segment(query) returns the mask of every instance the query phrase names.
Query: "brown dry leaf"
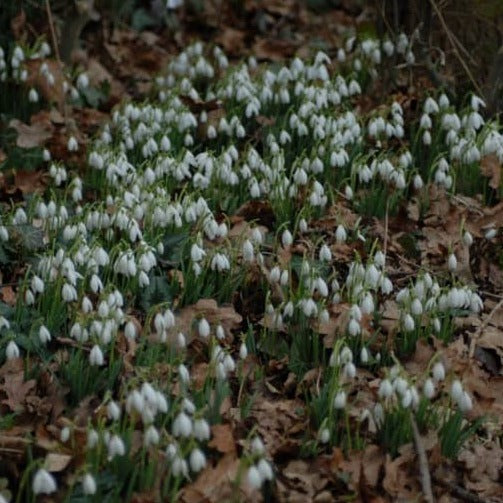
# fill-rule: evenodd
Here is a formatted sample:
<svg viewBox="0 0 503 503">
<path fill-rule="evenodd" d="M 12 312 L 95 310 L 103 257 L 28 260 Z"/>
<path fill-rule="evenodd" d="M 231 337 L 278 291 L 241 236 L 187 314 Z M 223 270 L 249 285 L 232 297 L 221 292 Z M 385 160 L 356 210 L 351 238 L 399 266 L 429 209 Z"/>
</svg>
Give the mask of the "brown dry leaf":
<svg viewBox="0 0 503 503">
<path fill-rule="evenodd" d="M 0 298 L 2 298 L 3 302 L 11 306 L 15 306 L 17 297 L 16 294 L 13 289 L 12 286 L 5 286 L 1 288 L 0 289 Z"/>
<path fill-rule="evenodd" d="M 6 404 L 13 412 L 21 412 L 24 408 L 23 403 L 27 397 L 28 393 L 36 387 L 36 382 L 34 379 L 24 382 L 24 370 L 16 373 L 8 374 L 4 375 L 4 383 L 0 387 L 0 391 L 3 391 L 7 395 L 7 399 L 2 400 L 2 403 Z"/>
<path fill-rule="evenodd" d="M 295 43 L 280 39 L 258 38 L 252 46 L 252 53 L 259 59 L 265 59 L 273 61 L 282 61 L 286 58 L 293 56 L 296 48 Z"/>
<path fill-rule="evenodd" d="M 191 334 L 193 326 L 200 317 L 205 317 L 211 326 L 216 327 L 219 323 L 223 327 L 227 336 L 234 330 L 238 329 L 242 321 L 242 317 L 235 310 L 233 306 L 218 306 L 217 302 L 213 299 L 201 299 L 195 304 L 184 308 L 175 316 L 176 322 L 174 329 L 174 333 L 182 332 L 191 340 Z"/>
<path fill-rule="evenodd" d="M 64 470 L 68 466 L 72 459 L 71 455 L 64 454 L 52 452 L 47 454 L 44 463 L 44 468 L 50 472 L 60 472 Z"/>
<path fill-rule="evenodd" d="M 481 171 L 483 175 L 490 178 L 489 182 L 489 186 L 494 189 L 499 189 L 501 181 L 502 170 L 502 166 L 498 158 L 495 154 L 491 154 L 483 157 L 480 164 Z"/>
<path fill-rule="evenodd" d="M 228 54 L 236 56 L 238 55 L 242 55 L 245 45 L 246 32 L 229 26 L 225 26 L 221 31 L 217 37 L 215 38 L 215 42 L 221 45 Z"/>
<path fill-rule="evenodd" d="M 214 448 L 220 452 L 224 454 L 236 454 L 236 446 L 231 426 L 227 424 L 216 424 L 211 427 L 212 437 L 211 435 L 211 440 L 208 444 L 208 446 Z"/>
<path fill-rule="evenodd" d="M 385 475 L 382 484 L 387 493 L 393 498 L 393 501 L 413 501 L 420 490 L 419 485 L 416 480 L 408 476 L 408 469 L 412 463 L 412 471 L 417 474 L 417 467 L 415 461 L 415 452 L 412 444 L 406 444 L 399 449 L 400 455 L 396 458 L 392 460 L 390 456 L 386 454 L 385 469 Z"/>
<path fill-rule="evenodd" d="M 16 145 L 21 148 L 34 148 L 43 145 L 50 137 L 51 139 L 52 131 L 49 124 L 43 125 L 39 123 L 30 126 L 17 119 L 13 119 L 9 122 L 9 126 L 17 131 L 18 135 L 16 139 Z"/>
<path fill-rule="evenodd" d="M 236 489 L 233 483 L 237 478 L 240 462 L 238 458 L 233 454 L 225 454 L 215 466 L 207 466 L 198 477 L 195 482 L 184 487 L 178 497 L 178 500 L 184 503 L 219 503 L 225 501 L 231 501 L 236 499 L 239 501 L 248 501 L 246 497 L 246 493 L 236 494 Z M 253 499 L 252 501 L 261 501 Z"/>
<path fill-rule="evenodd" d="M 24 194 L 43 193 L 47 185 L 48 174 L 43 171 L 39 170 L 35 171 L 17 170 L 14 177 L 14 182 L 15 186 L 19 188 L 22 192 Z"/>
<path fill-rule="evenodd" d="M 315 499 L 318 494 L 322 493 L 330 482 L 326 475 L 322 472 L 317 465 L 317 460 L 310 462 L 299 460 L 291 460 L 281 473 L 281 477 L 278 477 L 277 482 L 279 497 L 279 501 L 300 503 L 310 501 L 320 501 L 320 499 Z"/>
<path fill-rule="evenodd" d="M 255 402 L 250 415 L 256 420 L 258 434 L 262 437 L 268 453 L 272 456 L 296 453 L 301 442 L 301 437 L 305 432 L 308 419 L 305 415 L 305 404 L 300 400 L 291 400 L 285 399 L 271 400 L 265 397 L 261 397 Z"/>
</svg>

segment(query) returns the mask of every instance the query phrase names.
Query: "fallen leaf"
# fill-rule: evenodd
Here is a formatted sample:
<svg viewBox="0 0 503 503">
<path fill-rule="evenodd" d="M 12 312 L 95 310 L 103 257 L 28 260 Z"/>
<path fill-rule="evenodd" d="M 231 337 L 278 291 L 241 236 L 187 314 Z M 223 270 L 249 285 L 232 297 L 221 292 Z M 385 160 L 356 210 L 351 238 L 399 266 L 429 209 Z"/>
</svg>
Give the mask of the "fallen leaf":
<svg viewBox="0 0 503 503">
<path fill-rule="evenodd" d="M 487 155 L 482 158 L 480 163 L 481 173 L 486 177 L 490 178 L 489 182 L 489 186 L 495 190 L 499 189 L 501 181 L 502 170 L 502 166 L 498 158 L 495 154 L 490 154 L 492 155 Z"/>
<path fill-rule="evenodd" d="M 64 470 L 69 464 L 72 459 L 71 455 L 50 452 L 52 453 L 47 453 L 44 463 L 44 468 L 50 472 L 60 472 Z"/>
<path fill-rule="evenodd" d="M 24 379 L 24 370 L 11 374 L 6 374 L 4 377 L 4 383 L 0 387 L 0 391 L 4 391 L 8 398 L 1 401 L 5 404 L 14 412 L 19 412 L 24 410 L 23 402 L 25 401 L 27 395 L 36 385 L 36 381 L 32 379 L 25 382 Z"/>
<path fill-rule="evenodd" d="M 212 436 L 211 440 L 208 444 L 208 446 L 214 448 L 220 452 L 224 454 L 232 453 L 236 454 L 236 447 L 234 438 L 231 426 L 228 424 L 216 424 L 211 427 Z"/>
<path fill-rule="evenodd" d="M 41 146 L 51 137 L 52 133 L 48 125 L 36 124 L 30 126 L 17 119 L 13 119 L 9 122 L 9 126 L 17 131 L 18 135 L 16 139 L 16 145 L 21 148 L 33 148 Z"/>
</svg>

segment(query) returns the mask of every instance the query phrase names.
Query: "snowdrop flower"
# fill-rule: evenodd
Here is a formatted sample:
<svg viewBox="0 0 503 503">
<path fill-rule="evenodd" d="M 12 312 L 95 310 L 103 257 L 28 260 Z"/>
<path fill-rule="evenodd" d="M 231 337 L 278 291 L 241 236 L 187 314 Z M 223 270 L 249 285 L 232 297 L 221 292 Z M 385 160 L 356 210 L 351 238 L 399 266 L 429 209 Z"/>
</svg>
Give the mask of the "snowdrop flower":
<svg viewBox="0 0 503 503">
<path fill-rule="evenodd" d="M 348 327 L 348 332 L 352 337 L 359 335 L 361 332 L 361 327 L 359 323 L 356 319 L 352 318 L 349 322 Z"/>
<path fill-rule="evenodd" d="M 195 448 L 191 451 L 189 461 L 191 470 L 196 473 L 203 469 L 206 465 L 206 459 L 204 454 L 199 448 Z"/>
<path fill-rule="evenodd" d="M 257 454 L 262 454 L 262 456 L 265 452 L 265 447 L 260 437 L 256 436 L 252 439 L 251 444 L 251 449 L 252 453 Z"/>
<path fill-rule="evenodd" d="M 383 379 L 380 384 L 378 393 L 379 397 L 384 398 L 390 398 L 393 393 L 393 387 L 391 383 L 388 379 Z"/>
<path fill-rule="evenodd" d="M 327 428 L 323 428 L 319 431 L 318 435 L 319 441 L 324 444 L 328 443 L 330 439 L 330 430 Z"/>
<path fill-rule="evenodd" d="M 319 255 L 320 261 L 324 261 L 328 262 L 332 259 L 332 255 L 329 247 L 325 244 L 324 243 L 320 249 Z"/>
<path fill-rule="evenodd" d="M 435 394 L 435 386 L 434 382 L 431 378 L 427 378 L 423 386 L 423 392 L 426 398 L 431 399 Z"/>
<path fill-rule="evenodd" d="M 56 480 L 46 469 L 40 468 L 36 473 L 32 485 L 32 489 L 35 495 L 42 494 L 50 494 L 56 492 L 57 488 Z"/>
<path fill-rule="evenodd" d="M 458 404 L 459 408 L 462 412 L 467 412 L 471 410 L 473 406 L 472 400 L 469 394 L 465 391 L 463 391 L 463 392 L 458 400 Z"/>
<path fill-rule="evenodd" d="M 247 479 L 248 483 L 252 489 L 260 489 L 262 485 L 262 479 L 259 471 L 253 464 L 248 470 L 247 475 Z"/>
<path fill-rule="evenodd" d="M 365 364 L 368 363 L 369 359 L 369 353 L 367 348 L 366 347 L 362 347 L 360 354 L 360 360 L 361 364 Z"/>
<path fill-rule="evenodd" d="M 108 403 L 107 408 L 107 414 L 108 418 L 112 420 L 117 421 L 120 419 L 121 415 L 121 411 L 120 406 L 113 400 Z"/>
<path fill-rule="evenodd" d="M 125 445 L 121 437 L 117 435 L 110 436 L 107 447 L 108 449 L 108 456 L 109 460 L 113 459 L 116 456 L 123 456 L 126 450 Z"/>
<path fill-rule="evenodd" d="M 254 261 L 254 250 L 253 245 L 250 240 L 248 240 L 248 239 L 244 241 L 242 249 L 243 257 L 243 258 L 246 262 L 250 262 L 250 263 Z"/>
<path fill-rule="evenodd" d="M 69 152 L 73 152 L 78 151 L 79 146 L 77 141 L 75 137 L 74 136 L 70 136 L 67 143 L 67 149 Z"/>
<path fill-rule="evenodd" d="M 242 360 L 246 359 L 246 358 L 248 354 L 247 346 L 246 346 L 245 342 L 242 342 L 240 346 L 239 355 Z"/>
<path fill-rule="evenodd" d="M 160 440 L 160 436 L 158 430 L 152 425 L 150 425 L 147 429 L 144 434 L 144 445 L 147 447 L 152 445 L 156 445 L 158 444 Z"/>
<path fill-rule="evenodd" d="M 497 233 L 497 229 L 493 228 L 491 228 L 486 231 L 484 236 L 485 238 L 485 239 L 489 240 L 493 239 L 496 235 Z"/>
<path fill-rule="evenodd" d="M 261 477 L 262 481 L 271 481 L 274 477 L 273 471 L 270 464 L 269 463 L 266 459 L 262 458 L 256 465 Z"/>
<path fill-rule="evenodd" d="M 463 239 L 463 243 L 468 247 L 470 247 L 471 246 L 473 242 L 473 238 L 470 232 L 469 231 L 465 231 L 462 238 Z"/>
<path fill-rule="evenodd" d="M 6 356 L 7 360 L 11 360 L 14 359 L 19 358 L 20 354 L 20 351 L 17 345 L 14 341 L 10 341 L 7 346 L 6 351 Z"/>
<path fill-rule="evenodd" d="M 337 244 L 340 244 L 345 242 L 347 238 L 347 234 L 345 229 L 344 226 L 340 225 L 338 225 L 335 235 Z"/>
<path fill-rule="evenodd" d="M 457 261 L 456 257 L 454 253 L 451 253 L 448 258 L 448 265 L 449 271 L 454 272 L 457 268 Z"/>
<path fill-rule="evenodd" d="M 197 440 L 204 441 L 210 439 L 210 428 L 208 423 L 204 418 L 194 420 L 193 431 L 194 435 Z"/>
<path fill-rule="evenodd" d="M 452 382 L 451 386 L 451 390 L 450 392 L 452 400 L 459 403 L 460 401 L 463 397 L 463 393 L 464 391 L 461 382 L 457 379 L 456 379 Z"/>
<path fill-rule="evenodd" d="M 403 327 L 406 332 L 410 332 L 414 330 L 415 328 L 415 324 L 414 320 L 411 315 L 407 313 L 402 319 Z"/>
<path fill-rule="evenodd" d="M 41 325 L 39 329 L 39 339 L 42 344 L 45 344 L 51 340 L 51 335 L 48 329 L 43 325 Z"/>
<path fill-rule="evenodd" d="M 90 353 L 89 358 L 90 365 L 95 366 L 103 366 L 104 364 L 104 357 L 102 352 L 99 346 L 98 345 L 94 345 Z"/>
<path fill-rule="evenodd" d="M 345 391 L 341 390 L 335 396 L 333 405 L 334 409 L 344 409 L 346 405 L 346 401 L 347 399 Z"/>
<path fill-rule="evenodd" d="M 39 101 L 39 97 L 38 93 L 35 88 L 31 88 L 29 92 L 28 97 L 29 102 L 33 103 L 37 103 Z"/>
<path fill-rule="evenodd" d="M 86 473 L 83 477 L 82 481 L 82 485 L 83 493 L 86 495 L 93 495 L 95 494 L 97 490 L 97 486 L 96 482 L 94 478 L 90 473 Z"/>
<path fill-rule="evenodd" d="M 284 248 L 290 247 L 293 242 L 293 238 L 289 230 L 287 228 L 282 234 L 282 244 Z"/>
<path fill-rule="evenodd" d="M 205 318 L 201 318 L 198 324 L 198 332 L 201 338 L 207 338 L 210 334 L 210 326 L 208 322 Z"/>
<path fill-rule="evenodd" d="M 181 436 L 186 438 L 190 436 L 193 430 L 192 426 L 192 422 L 190 418 L 184 412 L 180 412 L 177 416 L 173 422 L 172 428 L 172 432 L 175 437 Z"/>
</svg>

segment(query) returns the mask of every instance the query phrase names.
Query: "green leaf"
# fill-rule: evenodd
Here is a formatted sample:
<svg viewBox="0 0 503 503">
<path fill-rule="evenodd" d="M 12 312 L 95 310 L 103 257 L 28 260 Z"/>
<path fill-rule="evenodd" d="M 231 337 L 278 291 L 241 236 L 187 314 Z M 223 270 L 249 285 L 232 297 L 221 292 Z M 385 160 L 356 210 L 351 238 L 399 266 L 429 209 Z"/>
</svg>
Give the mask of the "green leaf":
<svg viewBox="0 0 503 503">
<path fill-rule="evenodd" d="M 141 31 L 149 27 L 153 26 L 157 24 L 156 20 L 143 8 L 139 8 L 133 13 L 131 23 L 133 29 L 137 31 Z"/>
<path fill-rule="evenodd" d="M 165 276 L 151 276 L 149 286 L 141 291 L 139 303 L 143 310 L 148 311 L 153 306 L 168 301 L 172 301 L 173 297 L 173 293 L 171 285 Z"/>
</svg>

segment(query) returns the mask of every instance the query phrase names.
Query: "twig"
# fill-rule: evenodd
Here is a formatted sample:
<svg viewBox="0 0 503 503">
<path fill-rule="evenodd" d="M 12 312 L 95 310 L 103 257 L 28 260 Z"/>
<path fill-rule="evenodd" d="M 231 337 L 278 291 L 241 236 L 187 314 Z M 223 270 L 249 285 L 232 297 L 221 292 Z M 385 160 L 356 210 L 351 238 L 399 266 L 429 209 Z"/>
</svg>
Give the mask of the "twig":
<svg viewBox="0 0 503 503">
<path fill-rule="evenodd" d="M 53 42 L 56 58 L 62 70 L 62 62 L 60 56 L 59 50 L 59 46 L 57 40 L 50 4 L 50 0 L 46 0 L 45 2 L 49 25 L 51 33 L 51 37 Z"/>
<path fill-rule="evenodd" d="M 434 499 L 431 482 L 431 478 L 429 468 L 428 461 L 418 428 L 417 424 L 413 415 L 411 415 L 410 418 L 413 432 L 415 448 L 418 458 L 421 477 L 421 484 L 424 498 L 427 503 L 434 503 Z"/>
<path fill-rule="evenodd" d="M 51 33 L 51 37 L 53 42 L 54 50 L 57 62 L 61 73 L 63 73 L 63 66 L 62 61 L 60 56 L 59 47 L 55 30 L 54 25 L 50 4 L 50 0 L 46 0 L 45 2 L 48 21 Z M 65 95 L 63 91 L 63 98 L 60 104 L 61 108 L 60 112 L 64 116 L 65 122 L 65 127 L 68 123 L 67 111 L 65 104 Z"/>
<path fill-rule="evenodd" d="M 469 503 L 488 503 L 488 501 L 481 498 L 475 494 L 454 483 L 437 476 L 434 477 L 435 482 L 442 486 L 446 488 L 454 495 L 458 498 Z"/>
<path fill-rule="evenodd" d="M 469 356 L 471 358 L 473 358 L 475 351 L 476 343 L 480 336 L 482 332 L 487 326 L 492 318 L 495 314 L 503 305 L 503 297 L 494 307 L 489 314 L 483 321 L 471 338 Z"/>
<path fill-rule="evenodd" d="M 389 203 L 389 197 L 386 202 L 386 206 L 384 224 L 384 239 L 383 250 L 385 261 L 387 256 L 388 235 L 388 223 Z"/>
<path fill-rule="evenodd" d="M 461 55 L 451 32 L 445 21 L 443 16 L 435 1 L 436 0 L 429 0 L 438 17 L 441 24 L 447 36 L 455 54 L 465 71 L 474 87 L 479 95 L 482 96 L 482 92 L 465 61 Z"/>
</svg>

